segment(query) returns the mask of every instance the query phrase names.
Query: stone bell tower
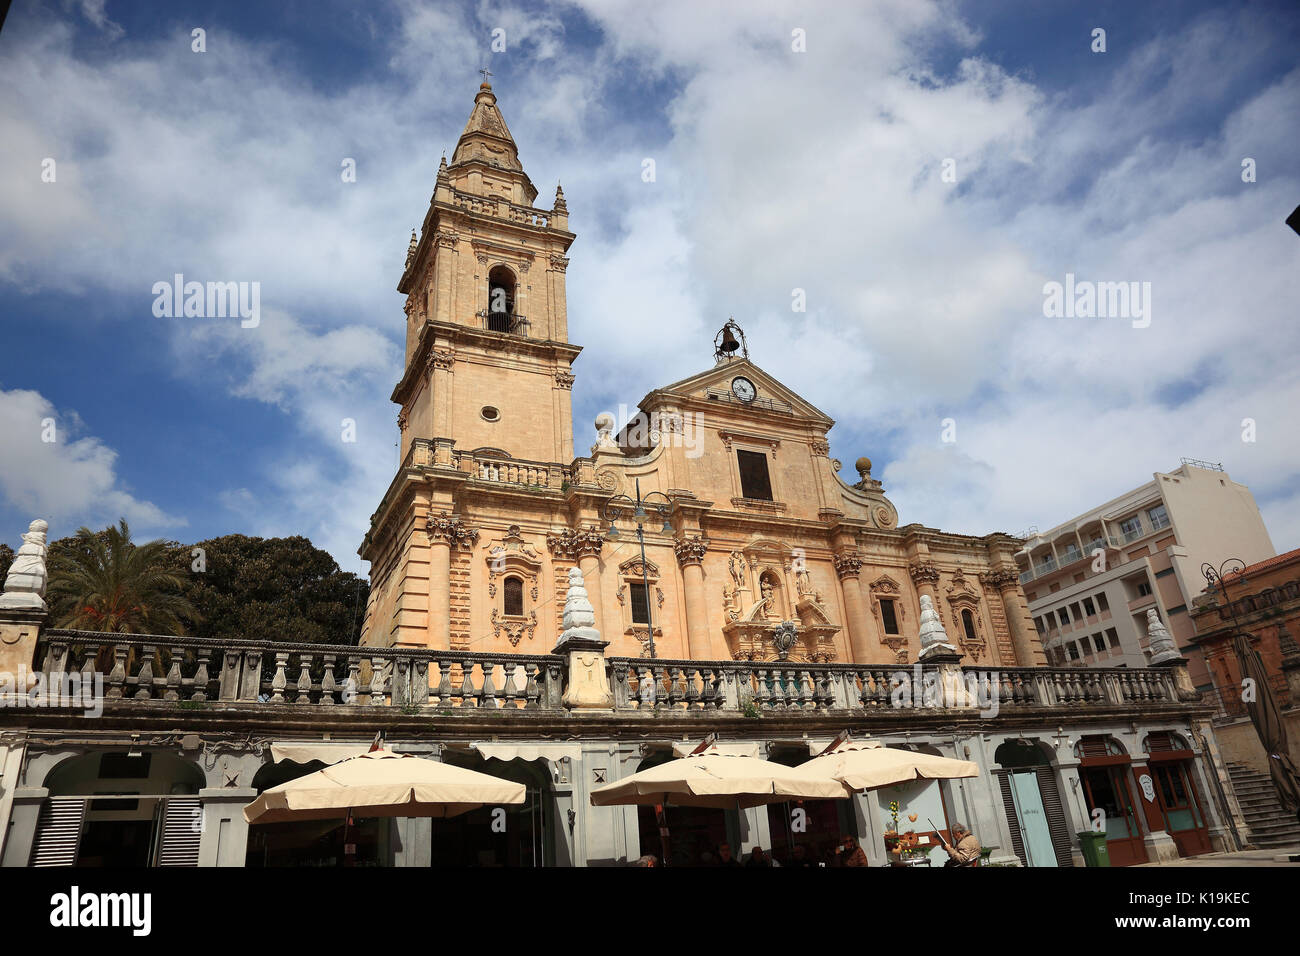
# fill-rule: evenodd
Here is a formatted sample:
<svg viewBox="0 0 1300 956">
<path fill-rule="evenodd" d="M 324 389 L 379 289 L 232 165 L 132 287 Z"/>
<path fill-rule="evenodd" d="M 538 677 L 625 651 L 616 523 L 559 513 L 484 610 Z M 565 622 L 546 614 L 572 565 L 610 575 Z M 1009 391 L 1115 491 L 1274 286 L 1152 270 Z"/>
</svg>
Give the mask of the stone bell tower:
<svg viewBox="0 0 1300 956">
<path fill-rule="evenodd" d="M 534 208 L 537 191 L 520 162 L 518 151 L 488 82 L 480 86 L 471 115 L 448 164 L 445 155 L 438 169 L 435 189 L 418 238 L 414 231 L 398 290 L 406 295 L 407 324 L 404 373 L 391 398 L 398 405 L 404 459 L 414 439 L 451 439 L 462 453 L 486 447 L 526 461 L 569 462 L 573 455 L 571 364 L 581 349 L 568 343 L 565 281 L 566 253 L 575 236 L 568 231 L 567 205 L 559 186 L 551 210 Z"/>
</svg>

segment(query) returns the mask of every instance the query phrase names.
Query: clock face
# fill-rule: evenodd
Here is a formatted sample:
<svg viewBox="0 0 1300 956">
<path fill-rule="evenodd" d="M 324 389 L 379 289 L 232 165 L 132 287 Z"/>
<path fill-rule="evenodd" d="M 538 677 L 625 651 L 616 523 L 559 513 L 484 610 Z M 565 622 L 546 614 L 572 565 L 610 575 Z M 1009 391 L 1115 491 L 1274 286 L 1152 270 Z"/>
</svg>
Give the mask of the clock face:
<svg viewBox="0 0 1300 956">
<path fill-rule="evenodd" d="M 731 386 L 733 394 L 742 401 L 749 402 L 755 398 L 756 394 L 756 388 L 747 378 L 741 377 L 737 377 L 732 382 Z"/>
</svg>

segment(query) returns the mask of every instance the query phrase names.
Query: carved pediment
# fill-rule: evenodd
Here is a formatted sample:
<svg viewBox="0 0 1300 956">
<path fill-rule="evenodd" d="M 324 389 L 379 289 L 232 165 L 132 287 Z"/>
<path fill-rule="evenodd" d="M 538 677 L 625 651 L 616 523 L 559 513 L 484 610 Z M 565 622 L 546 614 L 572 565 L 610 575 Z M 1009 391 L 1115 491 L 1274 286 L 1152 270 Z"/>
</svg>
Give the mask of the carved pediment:
<svg viewBox="0 0 1300 956">
<path fill-rule="evenodd" d="M 618 566 L 620 576 L 642 577 L 643 573 L 641 558 L 637 556 L 629 559 Z M 647 560 L 644 567 L 644 574 L 652 581 L 658 579 L 660 572 L 658 567 L 654 562 Z"/>
</svg>

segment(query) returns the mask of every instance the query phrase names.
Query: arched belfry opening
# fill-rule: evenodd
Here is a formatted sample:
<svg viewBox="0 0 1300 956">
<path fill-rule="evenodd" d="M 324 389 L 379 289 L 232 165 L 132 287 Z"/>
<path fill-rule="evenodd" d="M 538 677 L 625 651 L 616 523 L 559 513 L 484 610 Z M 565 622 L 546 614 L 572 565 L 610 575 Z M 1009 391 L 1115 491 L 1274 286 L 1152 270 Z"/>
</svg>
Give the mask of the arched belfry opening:
<svg viewBox="0 0 1300 956">
<path fill-rule="evenodd" d="M 496 266 L 488 274 L 488 299 L 485 311 L 488 331 L 508 333 L 513 331 L 519 316 L 516 315 L 516 297 L 517 287 L 515 277 L 511 270 L 503 266 Z"/>
</svg>

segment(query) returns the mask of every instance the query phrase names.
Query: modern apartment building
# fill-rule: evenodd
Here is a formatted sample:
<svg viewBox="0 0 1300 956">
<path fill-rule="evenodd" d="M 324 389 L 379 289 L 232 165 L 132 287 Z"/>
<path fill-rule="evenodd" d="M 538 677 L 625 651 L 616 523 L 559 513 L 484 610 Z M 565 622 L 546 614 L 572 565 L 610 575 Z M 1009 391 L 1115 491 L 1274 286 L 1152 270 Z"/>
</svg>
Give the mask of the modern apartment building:
<svg viewBox="0 0 1300 956">
<path fill-rule="evenodd" d="M 1192 642 L 1194 629 L 1187 610 L 1206 587 L 1200 568 L 1205 561 L 1217 567 L 1225 557 L 1239 557 L 1248 564 L 1276 555 L 1251 491 L 1228 476 L 1220 465 L 1183 458 L 1178 470 L 1154 474 L 1152 481 L 1044 532 L 1032 530 L 1016 558 L 1034 622 L 1042 638 L 1049 665 L 1140 667 L 1148 665 L 1148 611 L 1154 608 L 1188 658 L 1190 678 L 1199 689 L 1214 686 L 1200 650 Z"/>
</svg>

